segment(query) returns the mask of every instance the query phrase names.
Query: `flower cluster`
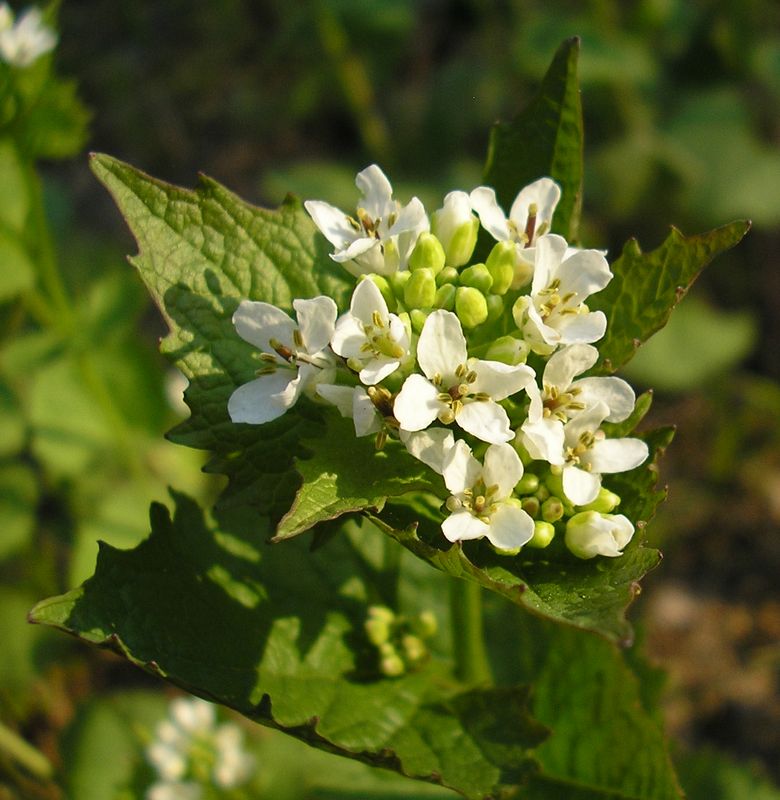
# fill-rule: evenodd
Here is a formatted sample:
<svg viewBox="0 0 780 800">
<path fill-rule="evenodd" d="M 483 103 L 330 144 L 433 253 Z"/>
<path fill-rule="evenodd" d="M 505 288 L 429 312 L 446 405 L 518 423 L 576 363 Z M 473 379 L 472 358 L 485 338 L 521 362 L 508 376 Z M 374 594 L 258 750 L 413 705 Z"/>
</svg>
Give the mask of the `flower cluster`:
<svg viewBox="0 0 780 800">
<path fill-rule="evenodd" d="M 242 732 L 236 725 L 228 723 L 217 725 L 214 705 L 197 698 L 178 698 L 172 702 L 169 716 L 157 725 L 154 739 L 146 748 L 146 757 L 159 776 L 146 792 L 146 800 L 199 800 L 203 795 L 203 786 L 213 786 L 221 790 L 233 789 L 247 782 L 254 770 L 254 760 L 242 747 Z"/>
<path fill-rule="evenodd" d="M 607 330 L 606 314 L 588 309 L 587 300 L 613 278 L 603 251 L 575 248 L 550 230 L 561 189 L 548 177 L 521 189 L 506 216 L 491 187 L 451 192 L 429 218 L 417 197 L 404 206 L 394 199 L 391 184 L 377 165 L 371 165 L 356 176 L 361 198 L 355 213 L 350 215 L 322 201 L 306 201 L 305 208 L 334 249 L 330 257 L 358 279 L 348 308 L 342 314 L 329 296 L 294 300 L 295 320 L 269 303 L 242 301 L 233 317 L 237 334 L 260 350 L 257 378 L 234 391 L 228 407 L 232 421 L 260 424 L 282 416 L 304 393 L 353 419 L 356 437 L 374 434 L 379 448 L 391 437 L 400 441 L 412 455 L 443 476 L 449 495 L 443 507 L 442 534 L 451 542 L 485 538 L 499 553 L 516 554 L 523 546 L 546 547 L 560 529 L 569 550 L 578 557 L 619 556 L 635 531 L 630 520 L 614 511 L 621 499 L 601 485 L 603 475 L 631 470 L 646 461 L 649 449 L 640 438 L 610 438 L 607 424 L 625 421 L 634 410 L 635 392 L 617 377 L 582 377 L 598 361 L 597 343 Z M 472 263 L 480 226 L 496 241 L 483 262 Z"/>
<path fill-rule="evenodd" d="M 437 622 L 433 613 L 429 610 L 413 616 L 399 615 L 386 606 L 373 605 L 368 608 L 368 616 L 364 623 L 364 629 L 368 639 L 377 651 L 379 670 L 388 677 L 397 677 L 416 668 L 428 658 L 429 652 L 425 642 L 437 632 Z"/>
<path fill-rule="evenodd" d="M 15 22 L 13 13 L 7 3 L 3 2 L 0 5 L 0 60 L 10 65 L 21 68 L 28 67 L 40 57 L 54 48 L 57 42 L 57 34 L 45 24 L 41 12 L 36 8 L 27 9 Z"/>
</svg>

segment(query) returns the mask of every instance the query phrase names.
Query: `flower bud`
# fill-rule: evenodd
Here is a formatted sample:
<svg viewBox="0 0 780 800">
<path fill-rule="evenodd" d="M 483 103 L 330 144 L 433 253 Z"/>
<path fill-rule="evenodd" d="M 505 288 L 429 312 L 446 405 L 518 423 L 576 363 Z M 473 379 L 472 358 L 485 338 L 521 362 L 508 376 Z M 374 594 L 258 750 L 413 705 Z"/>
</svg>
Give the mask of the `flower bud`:
<svg viewBox="0 0 780 800">
<path fill-rule="evenodd" d="M 453 311 L 455 306 L 456 287 L 452 284 L 444 284 L 438 288 L 435 295 L 433 307 Z"/>
<path fill-rule="evenodd" d="M 459 282 L 459 275 L 458 270 L 453 267 L 447 266 L 436 275 L 436 282 L 438 287 L 447 284 L 453 284 L 457 285 Z"/>
<path fill-rule="evenodd" d="M 389 643 L 385 643 L 380 649 L 381 656 L 380 663 L 380 669 L 383 674 L 389 677 L 397 677 L 401 675 L 406 671 L 406 667 L 402 659 L 398 654 L 394 647 Z"/>
<path fill-rule="evenodd" d="M 522 509 L 530 516 L 534 518 L 539 514 L 540 508 L 540 502 L 537 497 L 532 495 L 530 496 L 523 497 L 522 502 Z"/>
<path fill-rule="evenodd" d="M 390 639 L 390 628 L 388 624 L 385 620 L 368 618 L 364 624 L 365 631 L 368 638 L 371 643 L 378 647 Z"/>
<path fill-rule="evenodd" d="M 549 521 L 537 520 L 534 524 L 534 536 L 527 542 L 527 546 L 542 549 L 547 547 L 552 541 L 555 535 L 555 528 Z"/>
<path fill-rule="evenodd" d="M 429 610 L 425 610 L 415 617 L 412 622 L 412 626 L 416 633 L 423 639 L 432 637 L 438 631 L 438 626 L 435 614 Z"/>
<path fill-rule="evenodd" d="M 427 268 L 432 270 L 434 274 L 440 272 L 445 263 L 445 252 L 439 240 L 432 234 L 424 231 L 420 235 L 408 261 L 408 268 L 413 271 L 423 268 Z"/>
<path fill-rule="evenodd" d="M 411 321 L 411 326 L 414 332 L 419 335 L 421 332 L 429 313 L 421 309 L 414 308 L 409 313 L 409 317 Z"/>
<path fill-rule="evenodd" d="M 406 270 L 393 272 L 388 278 L 389 283 L 394 293 L 397 298 L 403 298 L 404 292 L 404 287 L 411 277 L 411 273 Z"/>
<path fill-rule="evenodd" d="M 428 653 L 427 649 L 424 643 L 419 637 L 412 634 L 407 634 L 402 637 L 401 642 L 406 660 L 411 663 L 414 664 L 424 659 Z"/>
<path fill-rule="evenodd" d="M 599 555 L 614 557 L 622 555 L 622 548 L 626 546 L 633 536 L 634 530 L 633 524 L 623 515 L 602 514 L 595 511 L 584 511 L 574 515 L 567 521 L 565 540 L 566 545 L 575 556 L 582 559 L 589 559 Z"/>
<path fill-rule="evenodd" d="M 514 269 L 514 274 L 510 288 L 516 291 L 521 289 L 532 282 L 534 271 L 534 262 L 524 257 L 523 253 L 528 251 L 518 250 L 517 247 L 515 251 L 516 259 Z"/>
<path fill-rule="evenodd" d="M 605 513 L 609 513 L 620 504 L 621 500 L 619 496 L 602 486 L 595 500 L 584 506 L 580 507 L 580 511 L 595 511 Z"/>
<path fill-rule="evenodd" d="M 538 476 L 532 473 L 525 473 L 518 483 L 516 485 L 513 492 L 519 496 L 535 493 L 539 485 L 539 480 Z"/>
<path fill-rule="evenodd" d="M 459 278 L 461 286 L 469 286 L 477 289 L 481 292 L 486 293 L 491 290 L 493 279 L 485 264 L 481 263 L 477 263 L 461 271 Z"/>
<path fill-rule="evenodd" d="M 494 322 L 503 316 L 504 308 L 504 303 L 503 298 L 499 295 L 490 293 L 486 297 L 488 312 L 487 322 Z"/>
<path fill-rule="evenodd" d="M 428 268 L 419 268 L 412 272 L 404 288 L 404 303 L 411 309 L 416 309 L 429 308 L 433 306 L 436 293 L 435 277 L 432 269 Z"/>
<path fill-rule="evenodd" d="M 516 258 L 516 246 L 514 242 L 504 241 L 496 243 L 486 261 L 486 266 L 493 279 L 492 292 L 501 295 L 505 294 L 513 283 Z"/>
<path fill-rule="evenodd" d="M 519 456 L 524 466 L 528 466 L 534 460 L 523 443 L 520 436 L 516 435 L 510 442 L 510 443 Z"/>
<path fill-rule="evenodd" d="M 467 193 L 460 191 L 455 191 L 447 194 L 444 199 L 444 206 L 433 213 L 431 220 L 431 228 L 442 244 L 446 255 L 446 265 L 456 267 L 461 266 L 467 263 L 471 257 L 476 243 L 479 229 L 479 221 L 472 212 L 470 199 Z"/>
<path fill-rule="evenodd" d="M 564 506 L 561 500 L 557 497 L 551 496 L 544 501 L 541 506 L 541 515 L 543 520 L 550 523 L 556 522 L 562 518 L 564 514 Z"/>
<path fill-rule="evenodd" d="M 525 341 L 508 335 L 497 338 L 488 348 L 485 355 L 485 359 L 495 361 L 514 366 L 525 362 L 529 351 L 529 347 Z"/>
<path fill-rule="evenodd" d="M 467 287 L 461 286 L 456 289 L 455 310 L 457 315 L 461 323 L 464 328 L 472 328 L 486 321 L 488 314 L 488 309 L 485 297 L 479 290 L 473 287 Z"/>
<path fill-rule="evenodd" d="M 365 275 L 361 276 L 360 280 L 370 280 L 376 285 L 387 305 L 390 312 L 395 312 L 397 308 L 397 304 L 396 297 L 390 284 L 386 277 L 375 273 Z"/>
</svg>

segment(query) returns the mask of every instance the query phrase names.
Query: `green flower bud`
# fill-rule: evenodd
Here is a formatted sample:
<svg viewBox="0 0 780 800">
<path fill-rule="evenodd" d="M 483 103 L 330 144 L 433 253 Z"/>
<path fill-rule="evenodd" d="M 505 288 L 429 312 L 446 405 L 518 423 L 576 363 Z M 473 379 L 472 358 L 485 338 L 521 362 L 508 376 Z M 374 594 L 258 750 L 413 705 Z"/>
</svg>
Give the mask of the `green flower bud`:
<svg viewBox="0 0 780 800">
<path fill-rule="evenodd" d="M 394 293 L 397 298 L 403 298 L 405 285 L 411 277 L 411 272 L 404 270 L 402 271 L 397 271 L 391 274 L 388 279 L 391 287 Z"/>
<path fill-rule="evenodd" d="M 531 299 L 527 296 L 520 296 L 515 301 L 512 308 L 512 314 L 516 327 L 522 330 L 526 323 L 526 312 Z"/>
<path fill-rule="evenodd" d="M 540 508 L 540 502 L 538 498 L 532 495 L 531 496 L 527 496 L 522 499 L 522 507 L 524 511 L 534 518 L 539 514 Z"/>
<path fill-rule="evenodd" d="M 488 314 L 488 309 L 485 297 L 479 290 L 473 287 L 467 287 L 461 286 L 456 289 L 455 311 L 461 323 L 464 328 L 472 328 L 486 321 Z"/>
<path fill-rule="evenodd" d="M 436 293 L 436 286 L 434 272 L 429 268 L 419 268 L 412 272 L 411 275 L 404 288 L 404 303 L 411 309 L 431 308 L 433 305 Z"/>
<path fill-rule="evenodd" d="M 516 291 L 521 289 L 532 282 L 534 270 L 534 265 L 532 261 L 526 260 L 523 256 L 523 250 L 515 250 L 516 259 L 514 267 L 514 273 L 512 282 L 510 288 Z"/>
<path fill-rule="evenodd" d="M 460 276 L 460 284 L 463 286 L 469 286 L 475 288 L 484 293 L 490 292 L 493 281 L 492 277 L 485 264 L 481 263 L 477 263 L 461 271 Z"/>
<path fill-rule="evenodd" d="M 495 294 L 488 294 L 486 297 L 488 312 L 487 322 L 493 322 L 497 320 L 503 315 L 504 309 L 504 302 L 502 296 Z"/>
<path fill-rule="evenodd" d="M 433 304 L 434 308 L 444 309 L 449 311 L 453 311 L 455 306 L 456 287 L 451 284 L 444 284 L 437 289 Z"/>
<path fill-rule="evenodd" d="M 365 631 L 370 642 L 378 647 L 387 642 L 390 636 L 390 626 L 385 620 L 368 618 L 364 624 Z"/>
<path fill-rule="evenodd" d="M 401 643 L 404 653 L 408 662 L 414 664 L 424 659 L 428 653 L 426 646 L 420 638 L 412 634 L 407 634 L 402 637 Z"/>
<path fill-rule="evenodd" d="M 541 510 L 542 519 L 547 522 L 552 523 L 561 519 L 564 514 L 564 505 L 558 497 L 551 496 L 542 503 Z"/>
<path fill-rule="evenodd" d="M 415 333 L 420 334 L 428 316 L 429 312 L 419 309 L 412 309 L 409 315 L 412 328 Z"/>
<path fill-rule="evenodd" d="M 436 281 L 438 287 L 446 284 L 457 284 L 459 280 L 459 272 L 453 267 L 447 266 L 436 275 Z"/>
<path fill-rule="evenodd" d="M 425 610 L 415 617 L 412 623 L 412 627 L 418 635 L 424 639 L 429 638 L 435 635 L 438 629 L 437 621 L 434 613 L 428 610 Z"/>
<path fill-rule="evenodd" d="M 513 447 L 519 456 L 524 466 L 528 466 L 534 460 L 522 442 L 520 436 L 514 436 L 516 437 L 509 442 Z"/>
<path fill-rule="evenodd" d="M 545 479 L 544 484 L 551 494 L 560 498 L 564 497 L 563 483 L 561 474 L 557 474 L 551 471 Z"/>
<path fill-rule="evenodd" d="M 380 648 L 381 657 L 380 662 L 380 669 L 383 674 L 389 677 L 397 677 L 401 675 L 406 671 L 406 667 L 402 659 L 396 651 L 394 647 L 387 643 Z"/>
<path fill-rule="evenodd" d="M 446 249 L 446 264 L 457 267 L 466 264 L 470 259 L 473 253 L 476 243 L 479 230 L 479 220 L 473 217 L 472 220 L 461 224 L 455 232 L 449 244 Z"/>
<path fill-rule="evenodd" d="M 435 274 L 441 271 L 445 263 L 445 253 L 441 243 L 433 234 L 425 232 L 420 235 L 409 259 L 408 264 L 410 270 L 414 271 L 423 268 L 431 269 Z"/>
<path fill-rule="evenodd" d="M 431 230 L 440 240 L 446 253 L 446 264 L 457 267 L 466 264 L 470 259 L 475 246 L 479 229 L 479 221 L 473 213 L 468 195 L 463 191 L 450 192 L 445 198 L 443 207 L 434 212 L 431 218 Z"/>
<path fill-rule="evenodd" d="M 527 546 L 540 549 L 546 548 L 552 541 L 555 535 L 555 527 L 549 522 L 540 520 L 534 522 L 534 534 L 531 540 L 527 542 Z"/>
<path fill-rule="evenodd" d="M 395 312 L 397 308 L 397 302 L 396 297 L 390 284 L 386 277 L 375 273 L 365 275 L 361 276 L 360 280 L 370 280 L 376 285 L 387 305 L 390 312 Z"/>
<path fill-rule="evenodd" d="M 538 476 L 532 473 L 525 473 L 515 487 L 514 493 L 520 496 L 534 493 L 539 486 L 539 480 Z"/>
<path fill-rule="evenodd" d="M 486 266 L 493 279 L 492 292 L 502 295 L 508 291 L 514 280 L 516 257 L 516 246 L 514 242 L 504 241 L 496 244 L 491 251 L 486 262 Z"/>
<path fill-rule="evenodd" d="M 577 508 L 581 511 L 595 511 L 603 513 L 608 513 L 612 511 L 620 504 L 621 500 L 619 496 L 602 486 L 596 499 L 589 504 Z"/>
<path fill-rule="evenodd" d="M 529 351 L 529 347 L 525 341 L 508 335 L 497 338 L 490 346 L 485 355 L 485 359 L 499 362 L 514 366 L 525 362 Z"/>
</svg>

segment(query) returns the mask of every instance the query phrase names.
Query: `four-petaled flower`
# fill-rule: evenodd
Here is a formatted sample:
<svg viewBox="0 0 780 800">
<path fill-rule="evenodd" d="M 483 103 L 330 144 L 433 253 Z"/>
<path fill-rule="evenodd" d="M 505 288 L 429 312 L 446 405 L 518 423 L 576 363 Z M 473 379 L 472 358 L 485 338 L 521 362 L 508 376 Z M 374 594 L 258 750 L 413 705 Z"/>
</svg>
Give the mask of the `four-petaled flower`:
<svg viewBox="0 0 780 800">
<path fill-rule="evenodd" d="M 407 377 L 395 401 L 394 414 L 401 428 L 408 431 L 418 431 L 428 427 L 436 419 L 445 424 L 455 422 L 467 432 L 488 443 L 509 442 L 514 436 L 506 411 L 497 402 L 515 394 L 534 381 L 535 373 L 526 365 L 511 366 L 498 362 L 468 358 L 466 341 L 458 318 L 454 313 L 438 309 L 428 316 L 421 332 L 417 347 L 417 360 L 424 375 L 414 374 Z"/>
<path fill-rule="evenodd" d="M 415 197 L 404 208 L 392 198 L 392 186 L 378 165 L 371 165 L 356 175 L 356 184 L 362 196 L 355 218 L 322 201 L 307 201 L 303 204 L 317 226 L 335 249 L 330 258 L 340 263 L 355 276 L 370 273 L 388 275 L 405 266 L 420 233 L 429 230 L 429 222 L 421 201 Z"/>
<path fill-rule="evenodd" d="M 515 450 L 509 444 L 494 444 L 487 447 L 482 464 L 473 456 L 471 450 L 463 440 L 457 440 L 448 453 L 443 464 L 443 478 L 451 495 L 446 504 L 450 514 L 441 525 L 446 538 L 453 542 L 486 537 L 494 547 L 503 552 L 515 553 L 534 536 L 534 520 L 522 509 L 520 501 L 512 497 L 512 491 L 523 474 L 523 465 Z"/>
<path fill-rule="evenodd" d="M 263 364 L 257 378 L 237 388 L 228 400 L 228 412 L 233 422 L 261 424 L 282 416 L 298 399 L 303 391 L 320 380 L 327 382 L 333 375 L 336 359 L 328 346 L 334 331 L 337 309 L 335 302 L 329 297 L 321 296 L 308 300 L 295 300 L 293 304 L 298 320 L 297 324 L 285 312 L 265 302 L 242 301 L 233 316 L 233 322 L 239 336 L 260 350 Z"/>
</svg>

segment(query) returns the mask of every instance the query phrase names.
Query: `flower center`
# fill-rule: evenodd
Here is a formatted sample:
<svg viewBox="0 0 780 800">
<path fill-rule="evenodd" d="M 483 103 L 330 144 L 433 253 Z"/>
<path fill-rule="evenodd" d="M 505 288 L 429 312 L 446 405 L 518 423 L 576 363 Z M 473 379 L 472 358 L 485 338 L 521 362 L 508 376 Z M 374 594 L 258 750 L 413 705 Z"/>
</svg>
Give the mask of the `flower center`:
<svg viewBox="0 0 780 800">
<path fill-rule="evenodd" d="M 384 319 L 377 309 L 372 314 L 372 323 L 362 325 L 366 340 L 361 346 L 360 351 L 375 357 L 385 356 L 399 360 L 404 354 L 404 349 L 393 337 L 388 318 Z"/>
<path fill-rule="evenodd" d="M 595 431 L 585 431 L 581 433 L 578 440 L 574 446 L 566 447 L 564 455 L 567 465 L 576 466 L 586 471 L 591 471 L 591 466 L 587 461 L 583 461 L 583 457 L 593 446 L 598 441 L 605 439 L 605 433 L 599 429 Z"/>
<path fill-rule="evenodd" d="M 499 488 L 498 484 L 486 486 L 481 476 L 473 487 L 465 490 L 460 494 L 450 496 L 445 504 L 451 512 L 464 508 L 477 518 L 484 522 L 489 523 L 491 515 L 496 511 L 497 504 L 495 496 Z"/>
<path fill-rule="evenodd" d="M 472 393 L 471 386 L 477 379 L 477 374 L 474 370 L 470 370 L 466 364 L 461 363 L 455 368 L 454 375 L 457 380 L 448 387 L 444 387 L 444 379 L 438 372 L 433 376 L 432 383 L 441 390 L 436 398 L 446 406 L 438 414 L 439 421 L 446 425 L 452 423 L 460 412 L 465 402 L 474 401 L 485 401 L 490 399 L 489 394 L 482 392 Z"/>
<path fill-rule="evenodd" d="M 543 412 L 544 418 L 554 418 L 566 423 L 573 412 L 585 410 L 585 404 L 575 399 L 581 393 L 581 389 L 575 388 L 565 392 L 561 392 L 558 387 L 544 385 Z"/>
</svg>

